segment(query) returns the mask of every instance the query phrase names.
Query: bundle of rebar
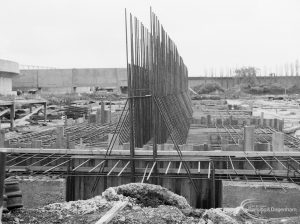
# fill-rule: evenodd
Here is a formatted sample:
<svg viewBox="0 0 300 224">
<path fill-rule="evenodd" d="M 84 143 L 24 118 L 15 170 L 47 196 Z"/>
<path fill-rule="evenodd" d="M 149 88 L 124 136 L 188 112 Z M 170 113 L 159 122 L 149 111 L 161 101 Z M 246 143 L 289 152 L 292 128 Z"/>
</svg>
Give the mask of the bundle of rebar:
<svg viewBox="0 0 300 224">
<path fill-rule="evenodd" d="M 159 21 L 156 15 L 150 9 L 150 31 L 140 22 L 130 14 L 128 22 L 126 14 L 126 35 L 128 80 L 130 117 L 132 127 L 131 128 L 134 138 L 131 143 L 136 147 L 140 147 L 152 140 L 154 144 L 161 144 L 166 142 L 170 136 L 172 131 L 178 144 L 185 144 L 192 114 L 191 102 L 188 93 L 188 70 L 178 52 L 176 45 L 168 35 Z M 167 128 L 167 125 L 172 128 Z"/>
</svg>

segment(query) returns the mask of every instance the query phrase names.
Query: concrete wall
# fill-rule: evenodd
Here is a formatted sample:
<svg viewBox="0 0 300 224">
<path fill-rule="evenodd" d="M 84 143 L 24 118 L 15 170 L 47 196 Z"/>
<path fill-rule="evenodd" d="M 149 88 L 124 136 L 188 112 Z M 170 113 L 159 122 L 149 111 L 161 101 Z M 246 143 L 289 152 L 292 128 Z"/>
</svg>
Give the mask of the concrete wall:
<svg viewBox="0 0 300 224">
<path fill-rule="evenodd" d="M 189 77 L 188 83 L 191 88 L 204 83 L 213 82 L 219 83 L 222 87 L 222 88 L 227 89 L 231 88 L 238 84 L 240 84 L 241 80 L 234 77 Z M 263 76 L 261 77 L 257 77 L 257 80 L 259 84 L 266 84 L 279 83 L 284 85 L 285 86 L 300 85 L 300 76 L 277 76 L 273 77 L 267 76 Z"/>
<path fill-rule="evenodd" d="M 22 89 L 24 90 L 32 88 L 40 88 L 44 91 L 48 91 L 50 92 L 58 90 L 60 92 L 68 92 L 73 91 L 73 88 L 76 87 L 76 91 L 89 91 L 89 87 L 114 87 L 118 89 L 122 86 L 127 85 L 127 72 L 126 68 L 90 68 L 88 69 L 51 69 L 29 70 L 21 70 L 21 75 L 13 79 L 13 89 Z"/>
<path fill-rule="evenodd" d="M 15 94 L 12 91 L 12 78 L 18 75 L 19 73 L 19 67 L 18 63 L 10 61 L 0 59 L 0 94 L 5 95 Z"/>
<path fill-rule="evenodd" d="M 88 87 L 86 86 L 95 87 L 97 86 L 102 87 L 115 87 L 119 88 L 121 84 L 125 82 L 122 81 L 126 81 L 126 86 L 127 84 L 127 69 L 125 68 L 114 68 L 110 69 L 102 68 L 99 68 L 95 69 L 73 69 L 73 85 L 77 87 Z"/>
<path fill-rule="evenodd" d="M 65 202 L 66 198 L 66 184 L 65 179 L 53 179 L 45 177 L 39 177 L 29 178 L 24 177 L 20 181 L 20 188 L 22 192 L 22 200 L 24 208 L 37 208 L 53 203 Z"/>
<path fill-rule="evenodd" d="M 13 83 L 12 85 L 14 90 L 19 89 L 23 89 L 40 88 L 45 91 L 73 92 L 73 87 L 77 87 L 76 91 L 88 91 L 88 87 L 114 87 L 120 90 L 120 86 L 127 86 L 127 72 L 126 68 L 85 68 L 83 69 L 51 69 L 29 70 L 21 70 L 21 75 L 13 79 Z M 204 83 L 213 82 L 219 83 L 223 88 L 228 89 L 233 87 L 241 82 L 240 79 L 233 77 L 189 77 L 189 87 L 193 87 Z M 279 83 L 285 86 L 291 86 L 295 84 L 300 86 L 300 76 L 277 76 L 273 77 L 267 76 L 256 77 L 259 84 L 264 84 Z M 87 87 L 84 89 L 78 87 Z"/>
</svg>

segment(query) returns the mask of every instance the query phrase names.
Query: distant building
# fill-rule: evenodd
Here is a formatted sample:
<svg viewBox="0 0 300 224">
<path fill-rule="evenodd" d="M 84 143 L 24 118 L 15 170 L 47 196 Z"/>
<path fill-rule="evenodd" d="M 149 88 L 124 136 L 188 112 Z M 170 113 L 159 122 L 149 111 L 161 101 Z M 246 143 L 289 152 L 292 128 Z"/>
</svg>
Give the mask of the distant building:
<svg viewBox="0 0 300 224">
<path fill-rule="evenodd" d="M 73 68 L 75 69 L 40 69 L 20 70 L 20 76 L 13 79 L 13 89 L 15 90 L 19 89 L 23 91 L 27 91 L 31 89 L 36 89 L 42 92 L 63 93 L 69 93 L 78 92 L 76 93 L 89 92 L 98 89 L 106 90 L 107 89 L 112 90 L 118 92 L 123 92 L 127 87 L 127 68 L 87 68 L 79 69 Z"/>
<path fill-rule="evenodd" d="M 12 80 L 13 78 L 18 76 L 19 74 L 19 64 L 15 62 L 0 59 L 0 94 L 3 95 L 14 95 L 17 93 L 12 91 Z"/>
</svg>

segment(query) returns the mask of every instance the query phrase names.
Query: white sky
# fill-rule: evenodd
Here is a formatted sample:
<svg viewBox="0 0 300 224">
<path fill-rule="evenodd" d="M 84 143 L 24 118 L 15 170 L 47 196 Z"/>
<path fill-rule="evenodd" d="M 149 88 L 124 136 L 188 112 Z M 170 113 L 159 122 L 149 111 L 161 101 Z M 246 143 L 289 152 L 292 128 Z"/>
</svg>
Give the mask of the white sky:
<svg viewBox="0 0 300 224">
<path fill-rule="evenodd" d="M 203 75 L 203 68 L 243 65 L 268 66 L 282 65 L 287 62 L 293 62 L 300 56 L 300 0 L 176 0 L 106 0 L 1 0 L 0 5 L 0 58 L 17 61 L 21 64 L 30 65 L 35 65 L 64 68 L 99 67 L 126 67 L 125 50 L 124 8 L 131 12 L 148 26 L 149 22 L 149 7 L 151 6 L 165 28 L 178 47 L 179 51 L 188 67 L 190 76 Z"/>
</svg>

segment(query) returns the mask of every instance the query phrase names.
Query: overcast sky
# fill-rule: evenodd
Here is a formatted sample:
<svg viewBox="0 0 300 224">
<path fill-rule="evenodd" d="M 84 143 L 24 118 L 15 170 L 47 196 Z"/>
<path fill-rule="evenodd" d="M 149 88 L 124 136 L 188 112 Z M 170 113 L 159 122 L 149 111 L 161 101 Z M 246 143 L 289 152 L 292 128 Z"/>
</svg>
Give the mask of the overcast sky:
<svg viewBox="0 0 300 224">
<path fill-rule="evenodd" d="M 149 7 L 151 6 L 168 33 L 176 43 L 180 53 L 188 67 L 190 76 L 202 75 L 204 68 L 233 66 L 238 65 L 273 66 L 295 61 L 300 56 L 300 0 L 176 0 L 109 0 L 105 1 L 95 0 L 1 0 L 0 5 L 0 59 L 13 60 L 25 65 L 37 65 L 61 68 L 106 67 L 126 67 L 125 46 L 124 8 L 136 15 L 147 27 L 149 23 Z"/>
</svg>

